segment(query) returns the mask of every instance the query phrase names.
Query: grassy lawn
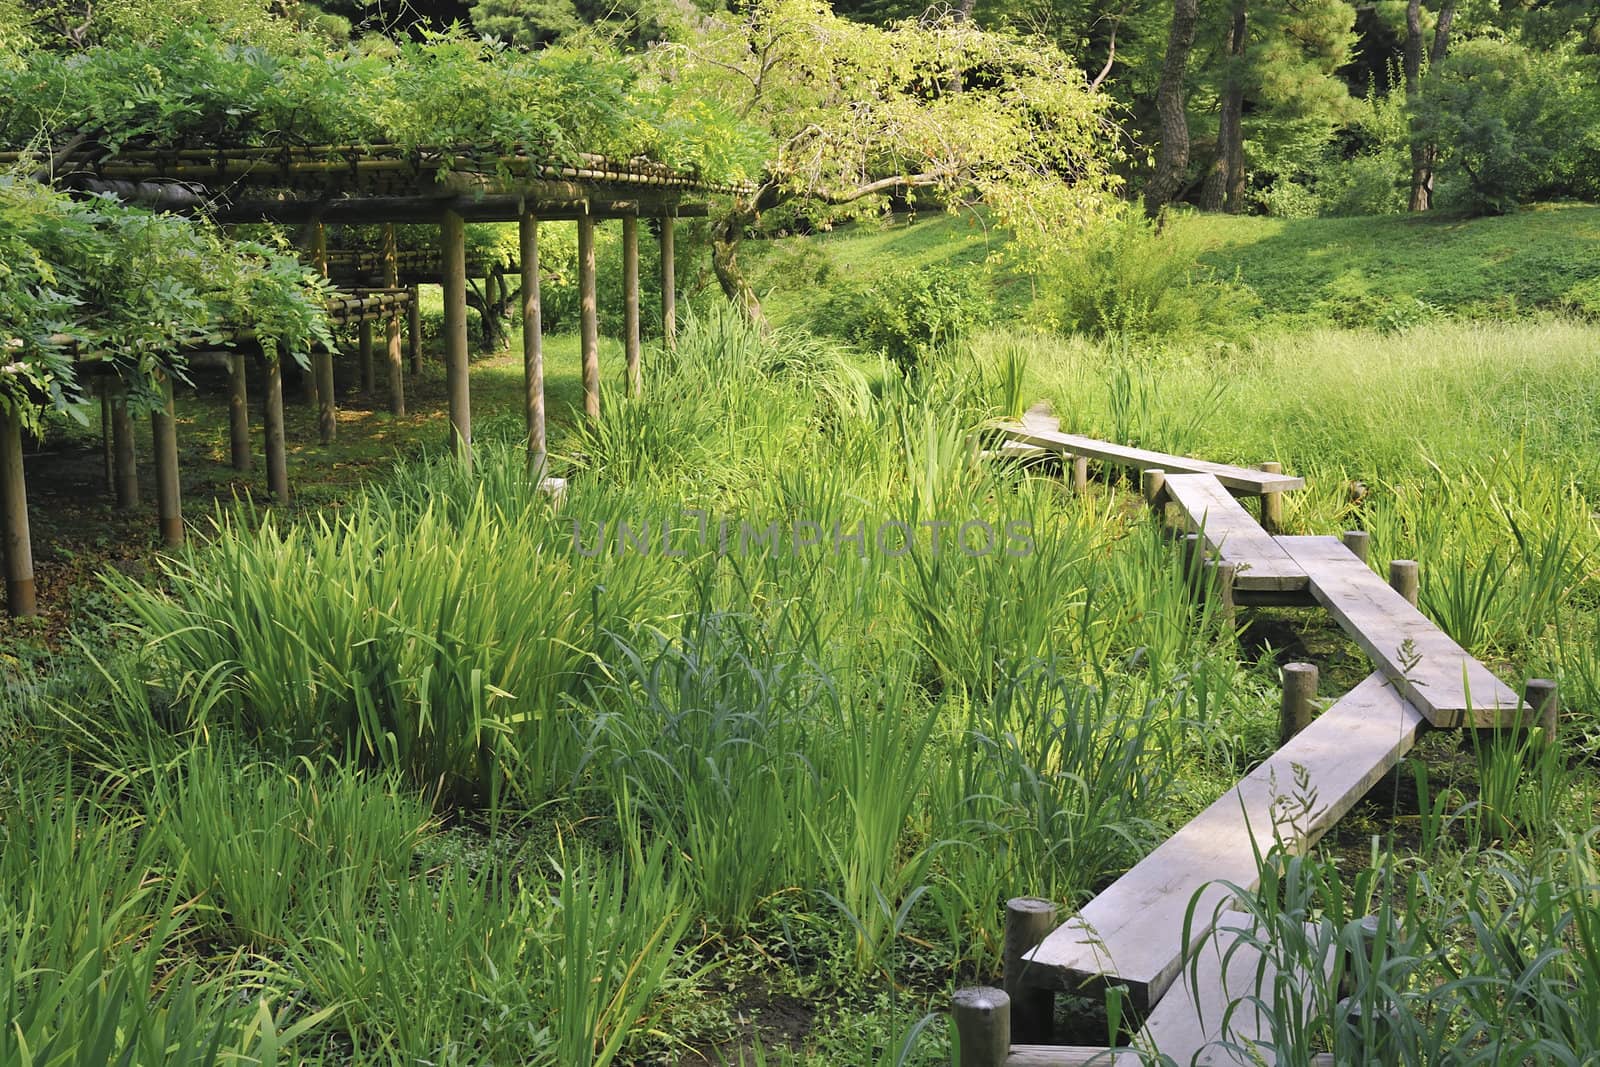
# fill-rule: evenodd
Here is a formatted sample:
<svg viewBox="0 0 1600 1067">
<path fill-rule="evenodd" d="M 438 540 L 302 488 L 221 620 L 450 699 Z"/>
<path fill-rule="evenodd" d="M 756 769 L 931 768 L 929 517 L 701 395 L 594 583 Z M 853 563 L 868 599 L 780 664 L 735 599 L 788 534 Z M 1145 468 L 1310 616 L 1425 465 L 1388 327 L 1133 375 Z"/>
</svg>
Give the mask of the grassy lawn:
<svg viewBox="0 0 1600 1067">
<path fill-rule="evenodd" d="M 555 471 L 572 479 L 558 511 L 522 470 L 519 348 L 474 363 L 475 472 L 443 459 L 442 383 L 436 362 L 408 392 L 417 413 L 397 420 L 346 391 L 338 443 L 322 448 L 302 400 L 289 408 L 295 505 L 265 514 L 225 505 L 260 484 L 226 470 L 225 407 L 214 386 L 179 403 L 189 516 L 224 505 L 176 559 L 154 552 L 151 511 L 116 517 L 95 490 L 100 461 L 87 434 L 64 434 L 31 459 L 45 621 L 0 628 L 7 698 L 0 710 L 0 898 L 29 922 L 0 930 L 0 965 L 30 1006 L 0 1038 L 0 1063 L 54 1034 L 85 1046 L 111 1021 L 137 1062 L 785 1064 L 836 1067 L 949 1062 L 942 1010 L 953 987 L 997 980 L 1004 900 L 1028 893 L 1077 907 L 1276 749 L 1280 665 L 1315 660 L 1329 699 L 1368 673 L 1367 659 L 1317 612 L 1257 610 L 1236 633 L 1191 592 L 1131 483 L 1113 476 L 1074 496 L 1055 473 L 977 461 L 971 435 L 987 421 L 1047 398 L 1070 430 L 1243 464 L 1276 458 L 1309 484 L 1285 500 L 1290 533 L 1371 532 L 1373 565 L 1422 560 L 1422 609 L 1514 686 L 1535 675 L 1560 679 L 1562 745 L 1536 751 L 1439 732 L 1375 789 L 1304 864 L 1286 865 L 1251 906 L 1283 927 L 1383 913 L 1388 967 L 1356 970 L 1354 997 L 1398 1003 L 1397 1043 L 1426 1062 L 1521 1062 L 1552 1046 L 1593 1058 L 1600 985 L 1591 945 L 1600 732 L 1600 327 L 1548 311 L 1599 270 L 1600 208 L 1552 207 L 1481 221 L 1178 219 L 1178 238 L 1220 274 L 1254 290 L 1269 328 L 1242 343 L 1171 345 L 1047 334 L 1026 323 L 1028 286 L 996 281 L 997 322 L 911 380 L 798 329 L 829 289 L 886 271 L 988 261 L 1002 240 L 975 215 L 888 221 L 752 250 L 779 334 L 767 338 L 714 311 L 696 316 L 675 355 L 648 350 L 644 398 L 621 399 L 619 351 L 607 343 L 605 419 L 582 425 L 575 342 L 546 342 Z M 1280 1063 L 1341 1046 L 1337 984 L 1310 979 L 1308 1024 L 1278 1017 Z M 1064 996 L 1059 1037 L 1082 1045 L 1111 1041 L 1103 999 Z M 1029 551 L 971 551 L 932 532 L 1023 524 Z M 1483 1055 L 1490 1026 L 1506 1055 Z"/>
</svg>

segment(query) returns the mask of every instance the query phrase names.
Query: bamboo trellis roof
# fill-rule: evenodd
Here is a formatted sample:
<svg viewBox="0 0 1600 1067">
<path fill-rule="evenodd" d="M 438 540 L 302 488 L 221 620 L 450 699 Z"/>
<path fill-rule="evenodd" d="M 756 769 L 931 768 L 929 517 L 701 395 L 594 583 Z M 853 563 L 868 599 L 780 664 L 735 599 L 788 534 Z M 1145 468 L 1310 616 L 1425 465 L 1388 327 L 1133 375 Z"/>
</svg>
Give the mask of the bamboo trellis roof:
<svg viewBox="0 0 1600 1067">
<path fill-rule="evenodd" d="M 521 152 L 484 151 L 471 146 L 412 148 L 394 145 L 124 149 L 108 154 L 89 146 L 53 158 L 50 176 L 54 184 L 104 192 L 171 210 L 210 210 L 226 221 L 301 221 L 313 217 L 350 221 L 417 221 L 453 209 L 483 220 L 516 218 L 522 211 L 657 216 L 675 214 L 684 195 L 748 192 L 744 184 L 715 182 L 644 159 L 620 161 L 584 154 L 564 163 Z M 0 152 L 0 164 L 20 162 L 23 155 Z"/>
</svg>

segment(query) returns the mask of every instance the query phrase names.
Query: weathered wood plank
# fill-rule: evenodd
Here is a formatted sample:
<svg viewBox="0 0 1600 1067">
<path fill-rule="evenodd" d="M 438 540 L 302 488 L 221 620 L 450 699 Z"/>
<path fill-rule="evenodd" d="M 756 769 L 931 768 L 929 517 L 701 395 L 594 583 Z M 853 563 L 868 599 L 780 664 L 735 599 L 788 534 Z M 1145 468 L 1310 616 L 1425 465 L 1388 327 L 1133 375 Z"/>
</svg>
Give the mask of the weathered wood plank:
<svg viewBox="0 0 1600 1067">
<path fill-rule="evenodd" d="M 1154 1005 L 1177 976 L 1182 956 L 1182 925 L 1191 900 L 1198 892 L 1194 938 L 1210 932 L 1203 920 L 1231 896 L 1223 881 L 1250 891 L 1258 885 L 1255 852 L 1272 846 L 1276 826 L 1288 846 L 1300 852 L 1309 847 L 1411 748 L 1425 720 L 1421 712 L 1395 690 L 1381 672 L 1375 672 L 1235 786 L 1057 929 L 1027 957 L 1032 965 L 1025 980 L 1071 990 L 1100 978 L 1126 984 L 1139 1004 Z M 1310 812 L 1290 810 L 1297 766 L 1303 769 L 1316 793 L 1316 805 Z"/>
<path fill-rule="evenodd" d="M 1254 494 L 1297 490 L 1304 487 L 1304 479 L 1104 442 L 1050 428 L 1045 419 L 1037 417 L 1017 422 L 1005 422 L 997 426 L 998 432 L 1023 443 L 1139 469 L 1159 469 L 1169 473 L 1211 474 L 1231 491 Z"/>
<path fill-rule="evenodd" d="M 1183 511 L 1189 525 L 1222 560 L 1237 564 L 1235 584 L 1237 589 L 1275 591 L 1303 589 L 1307 586 L 1307 574 L 1233 497 L 1214 476 L 1207 474 L 1168 474 L 1164 481 L 1165 495 Z"/>
<path fill-rule="evenodd" d="M 1154 1050 L 1182 1065 L 1270 1065 L 1276 1062 L 1269 1048 L 1260 1045 L 1271 1040 L 1270 1019 L 1254 1001 L 1256 997 L 1268 1004 L 1284 991 L 1277 986 L 1278 971 L 1254 943 L 1238 943 L 1247 936 L 1260 939 L 1255 917 L 1243 912 L 1227 911 L 1218 916 L 1214 930 L 1183 969 L 1180 979 L 1150 1014 L 1134 1046 Z M 1224 1034 L 1223 1021 L 1231 1003 L 1235 1005 Z M 1332 968 L 1331 953 L 1323 967 Z"/>
<path fill-rule="evenodd" d="M 1277 539 L 1286 551 L 1308 574 L 1311 593 L 1435 727 L 1484 727 L 1508 725 L 1521 721 L 1521 698 L 1385 582 L 1335 537 L 1285 537 Z"/>
</svg>

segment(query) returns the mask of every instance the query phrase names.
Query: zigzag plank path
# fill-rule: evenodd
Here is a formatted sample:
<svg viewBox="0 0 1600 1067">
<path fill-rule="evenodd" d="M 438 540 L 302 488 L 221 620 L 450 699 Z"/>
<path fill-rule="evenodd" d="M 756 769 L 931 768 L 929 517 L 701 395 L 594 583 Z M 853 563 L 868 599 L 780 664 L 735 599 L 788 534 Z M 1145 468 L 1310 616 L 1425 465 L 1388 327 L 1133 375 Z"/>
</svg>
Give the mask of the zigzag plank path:
<svg viewBox="0 0 1600 1067">
<path fill-rule="evenodd" d="M 1375 672 L 1307 724 L 1316 679 L 1313 665 L 1285 669 L 1309 680 L 1304 689 L 1285 689 L 1285 741 L 1275 753 L 1060 926 L 1036 928 L 1021 909 L 1008 913 L 1008 987 L 1017 997 L 1018 1029 L 1033 1034 L 1050 1030 L 1049 990 L 1092 991 L 1110 984 L 1125 986 L 1146 1022 L 1136 1045 L 1188 1063 L 1263 1062 L 1264 1022 L 1237 1008 L 1229 1039 L 1244 1052 L 1224 1048 L 1220 1026 L 1225 1004 L 1254 991 L 1260 952 L 1233 940 L 1244 917 L 1227 909 L 1233 897 L 1259 888 L 1259 857 L 1275 846 L 1303 854 L 1404 756 L 1425 727 L 1501 727 L 1522 724 L 1527 708 L 1518 694 L 1467 653 L 1337 538 L 1275 536 L 1258 524 L 1233 497 L 1279 493 L 1303 487 L 1303 479 L 1116 445 L 1062 432 L 1049 414 L 1033 411 L 1020 422 L 1000 424 L 1001 456 L 1040 449 L 1156 472 L 1145 481 L 1156 516 L 1173 503 L 1232 585 L 1221 593 L 1310 594 L 1373 660 Z M 957 994 L 954 1013 L 961 1042 L 960 1067 L 1056 1067 L 1085 1063 L 1133 1063 L 1129 1049 L 1010 1044 L 1011 1000 L 1002 989 L 968 989 Z M 1164 996 L 1193 963 L 1195 988 Z"/>
</svg>

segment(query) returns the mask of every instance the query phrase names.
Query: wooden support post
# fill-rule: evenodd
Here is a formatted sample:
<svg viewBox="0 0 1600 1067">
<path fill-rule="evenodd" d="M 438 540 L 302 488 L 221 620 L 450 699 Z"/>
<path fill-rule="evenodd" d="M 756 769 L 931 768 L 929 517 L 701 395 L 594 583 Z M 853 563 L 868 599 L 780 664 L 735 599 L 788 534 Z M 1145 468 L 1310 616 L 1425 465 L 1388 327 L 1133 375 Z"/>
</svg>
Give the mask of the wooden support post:
<svg viewBox="0 0 1600 1067">
<path fill-rule="evenodd" d="M 420 307 L 420 285 L 411 285 L 410 290 L 411 300 L 407 310 L 408 319 L 407 330 L 411 373 L 418 376 L 423 370 L 423 343 Z"/>
<path fill-rule="evenodd" d="M 318 405 L 318 419 L 319 439 L 326 446 L 335 440 L 337 432 L 337 414 L 332 349 L 319 347 L 312 354 L 313 374 Z M 325 228 L 320 220 L 313 223 L 312 239 L 314 264 L 325 279 L 328 275 Z"/>
<path fill-rule="evenodd" d="M 578 218 L 578 263 L 580 294 L 580 336 L 585 413 L 591 419 L 598 419 L 600 414 L 600 372 L 599 367 L 594 218 L 585 213 Z"/>
<path fill-rule="evenodd" d="M 1167 497 L 1165 491 L 1165 475 L 1163 470 L 1151 468 L 1143 470 L 1141 478 L 1142 493 L 1154 520 L 1159 524 L 1164 524 Z"/>
<path fill-rule="evenodd" d="M 676 347 L 677 324 L 676 318 L 675 267 L 675 236 L 674 231 L 675 219 L 669 215 L 660 219 L 660 261 L 663 339 L 666 347 L 671 350 Z"/>
<path fill-rule="evenodd" d="M 1011 1043 L 1010 1000 L 1004 990 L 990 987 L 968 987 L 956 991 L 952 998 L 952 1012 L 958 1037 L 958 1055 L 954 1062 L 956 1067 L 1004 1067 L 1009 1056 Z"/>
<path fill-rule="evenodd" d="M 1301 731 L 1312 724 L 1315 714 L 1315 702 L 1319 681 L 1319 669 L 1312 663 L 1297 662 L 1286 664 L 1282 669 L 1282 691 L 1280 709 L 1280 746 L 1286 744 Z"/>
<path fill-rule="evenodd" d="M 638 253 L 638 218 L 630 215 L 622 219 L 623 236 L 624 308 L 624 339 L 627 389 L 628 395 L 637 397 L 641 390 L 640 360 L 641 356 L 639 264 Z"/>
<path fill-rule="evenodd" d="M 1051 989 L 1027 984 L 1026 979 L 1027 962 L 1023 957 L 1042 942 L 1057 926 L 1057 908 L 1052 902 L 1038 898 L 1018 897 L 1007 901 L 1003 956 L 1004 970 L 1004 987 L 1013 1007 L 1012 1027 L 1014 1040 L 1029 1043 L 1049 1043 L 1053 1033 L 1055 996 Z"/>
<path fill-rule="evenodd" d="M 281 504 L 288 504 L 290 496 L 286 457 L 281 358 L 273 358 L 267 365 L 265 387 L 263 424 L 269 493 Z"/>
<path fill-rule="evenodd" d="M 1283 495 L 1280 491 L 1260 494 L 1261 525 L 1268 533 L 1278 534 L 1283 532 L 1282 510 Z M 1258 469 L 1264 473 L 1282 474 L 1282 463 L 1270 461 L 1259 464 Z"/>
<path fill-rule="evenodd" d="M 1419 567 L 1417 561 L 1407 560 L 1392 560 L 1389 566 L 1389 584 L 1397 592 L 1413 607 L 1418 606 L 1419 594 Z"/>
<path fill-rule="evenodd" d="M 1201 570 L 1205 559 L 1205 550 L 1198 533 L 1191 532 L 1184 534 L 1182 545 L 1182 561 L 1184 569 L 1184 579 L 1192 596 L 1199 586 Z"/>
<path fill-rule="evenodd" d="M 532 213 L 523 213 L 519 224 L 525 390 L 525 410 L 528 440 L 527 446 L 529 471 L 536 480 L 545 477 L 547 463 L 545 413 L 544 376 L 542 353 L 542 316 L 537 219 Z"/>
<path fill-rule="evenodd" d="M 1064 458 L 1070 459 L 1071 471 L 1071 486 L 1074 493 L 1081 495 L 1087 492 L 1088 484 L 1088 457 L 1080 455 L 1073 455 Z"/>
<path fill-rule="evenodd" d="M 232 468 L 243 473 L 250 471 L 253 465 L 253 456 L 250 440 L 247 375 L 248 365 L 246 355 L 234 351 L 229 357 L 229 403 L 230 459 Z"/>
<path fill-rule="evenodd" d="M 1210 586 L 1218 599 L 1223 627 L 1233 631 L 1237 626 L 1237 610 L 1234 595 L 1234 585 L 1238 568 L 1235 563 L 1209 559 L 1205 564 L 1206 570 L 1210 577 Z"/>
<path fill-rule="evenodd" d="M 358 324 L 358 354 L 362 392 L 366 395 L 373 393 L 376 387 L 376 369 L 373 321 L 364 317 Z"/>
<path fill-rule="evenodd" d="M 1556 745 L 1558 738 L 1559 706 L 1559 696 L 1556 682 L 1550 679 L 1534 678 L 1527 681 L 1525 688 L 1525 701 L 1537 717 L 1537 725 L 1541 731 L 1541 746 Z"/>
<path fill-rule="evenodd" d="M 1351 958 L 1340 978 L 1339 993 L 1341 997 L 1349 997 L 1353 995 L 1362 969 L 1370 970 L 1374 960 L 1374 951 L 1377 945 L 1380 929 L 1380 921 L 1378 916 L 1369 914 L 1361 919 L 1357 929 L 1358 946 L 1350 946 L 1350 957 L 1358 957 L 1365 962 L 1360 969 Z"/>
<path fill-rule="evenodd" d="M 471 465 L 469 358 L 466 313 L 466 276 L 464 224 L 461 214 L 446 211 L 441 222 L 441 242 L 443 250 L 442 281 L 444 292 L 445 355 L 448 403 L 451 427 L 450 442 L 452 450 L 466 467 Z"/>
<path fill-rule="evenodd" d="M 32 616 L 37 614 L 36 594 L 21 436 L 21 417 L 14 408 L 0 403 L 0 513 L 4 522 L 3 546 L 4 553 L 7 607 L 12 616 Z"/>
<path fill-rule="evenodd" d="M 1341 539 L 1346 548 L 1364 563 L 1368 563 L 1370 547 L 1370 535 L 1367 531 L 1355 530 L 1348 530 L 1341 535 Z"/>
<path fill-rule="evenodd" d="M 136 440 L 132 419 L 128 409 L 126 389 L 119 387 L 112 394 L 112 418 L 114 477 L 116 506 L 119 510 L 129 510 L 138 506 L 140 498 L 136 451 Z"/>
<path fill-rule="evenodd" d="M 173 388 L 170 376 L 163 374 L 159 377 L 163 404 L 152 413 L 152 438 L 156 472 L 159 527 L 162 540 L 167 547 L 180 547 L 184 540 L 184 529 L 181 508 L 181 490 L 179 480 L 178 452 Z"/>
<path fill-rule="evenodd" d="M 391 414 L 403 417 L 406 413 L 403 355 L 402 351 L 400 317 L 397 311 L 386 317 L 385 325 L 387 381 Z M 397 289 L 399 284 L 396 235 L 393 224 L 386 224 L 383 232 L 384 284 L 387 289 Z"/>
</svg>

